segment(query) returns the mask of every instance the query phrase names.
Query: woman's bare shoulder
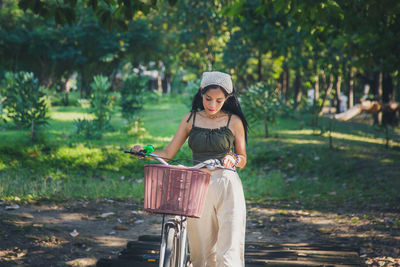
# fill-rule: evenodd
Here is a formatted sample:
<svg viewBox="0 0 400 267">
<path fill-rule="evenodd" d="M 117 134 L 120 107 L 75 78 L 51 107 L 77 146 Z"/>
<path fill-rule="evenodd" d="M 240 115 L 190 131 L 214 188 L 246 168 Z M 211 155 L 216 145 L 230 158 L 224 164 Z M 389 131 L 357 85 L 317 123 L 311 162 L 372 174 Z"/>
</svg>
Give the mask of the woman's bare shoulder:
<svg viewBox="0 0 400 267">
<path fill-rule="evenodd" d="M 193 112 L 189 112 L 187 113 L 183 116 L 182 121 L 188 122 L 188 123 L 193 120 Z"/>
<path fill-rule="evenodd" d="M 244 127 L 242 122 L 239 116 L 232 114 L 231 116 L 231 120 L 229 125 L 229 129 L 231 130 L 234 135 L 235 137 L 236 135 L 236 133 L 241 133 L 243 131 Z"/>
<path fill-rule="evenodd" d="M 231 118 L 231 122 L 232 126 L 236 127 L 240 126 L 238 127 L 242 126 L 243 128 L 243 124 L 241 119 L 238 115 L 234 114 L 232 114 Z"/>
</svg>

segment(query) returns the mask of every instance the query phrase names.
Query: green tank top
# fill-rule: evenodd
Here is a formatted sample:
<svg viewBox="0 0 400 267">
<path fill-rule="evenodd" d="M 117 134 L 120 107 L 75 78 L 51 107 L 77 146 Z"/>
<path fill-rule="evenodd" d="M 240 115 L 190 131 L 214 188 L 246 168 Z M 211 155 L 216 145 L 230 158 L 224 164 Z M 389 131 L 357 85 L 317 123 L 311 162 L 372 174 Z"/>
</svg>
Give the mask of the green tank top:
<svg viewBox="0 0 400 267">
<path fill-rule="evenodd" d="M 193 114 L 193 119 L 192 128 L 189 134 L 188 144 L 192 151 L 194 164 L 195 163 L 209 159 L 219 158 L 218 159 L 223 158 L 227 153 L 233 151 L 234 147 L 234 136 L 232 132 L 229 128 L 229 124 L 231 119 L 231 114 L 229 114 L 229 118 L 226 126 L 219 128 L 213 129 L 197 127 L 195 124 L 196 112 L 193 112 L 189 117 L 187 121 L 188 123 Z"/>
</svg>

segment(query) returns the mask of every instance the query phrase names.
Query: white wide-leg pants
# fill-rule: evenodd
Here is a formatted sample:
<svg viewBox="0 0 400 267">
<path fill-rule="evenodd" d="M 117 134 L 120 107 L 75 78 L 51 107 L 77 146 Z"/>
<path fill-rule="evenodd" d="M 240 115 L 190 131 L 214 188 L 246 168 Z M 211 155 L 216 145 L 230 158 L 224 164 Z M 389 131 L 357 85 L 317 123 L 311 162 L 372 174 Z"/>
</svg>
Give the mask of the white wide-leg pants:
<svg viewBox="0 0 400 267">
<path fill-rule="evenodd" d="M 188 218 L 188 231 L 190 255 L 193 267 L 240 267 L 244 266 L 244 251 L 246 220 L 246 209 L 244 195 L 241 181 L 237 173 L 232 171 L 219 169 L 212 172 L 212 174 L 201 218 Z"/>
</svg>

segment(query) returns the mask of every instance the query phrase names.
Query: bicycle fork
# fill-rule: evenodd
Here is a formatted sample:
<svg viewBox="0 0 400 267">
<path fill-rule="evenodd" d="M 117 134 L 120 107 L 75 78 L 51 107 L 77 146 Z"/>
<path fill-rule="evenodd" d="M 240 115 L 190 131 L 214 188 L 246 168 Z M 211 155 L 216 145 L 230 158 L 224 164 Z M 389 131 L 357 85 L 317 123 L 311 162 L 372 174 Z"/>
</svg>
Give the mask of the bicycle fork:
<svg viewBox="0 0 400 267">
<path fill-rule="evenodd" d="M 165 254 L 167 245 L 167 241 L 169 233 L 172 229 L 174 230 L 173 247 L 174 247 L 173 252 L 172 260 L 173 266 L 180 267 L 185 267 L 186 262 L 188 253 L 187 238 L 187 222 L 186 217 L 182 216 L 176 216 L 171 218 L 165 223 L 163 223 L 162 228 L 162 233 L 160 250 L 159 265 L 161 267 L 165 266 L 164 263 L 166 256 Z"/>
</svg>

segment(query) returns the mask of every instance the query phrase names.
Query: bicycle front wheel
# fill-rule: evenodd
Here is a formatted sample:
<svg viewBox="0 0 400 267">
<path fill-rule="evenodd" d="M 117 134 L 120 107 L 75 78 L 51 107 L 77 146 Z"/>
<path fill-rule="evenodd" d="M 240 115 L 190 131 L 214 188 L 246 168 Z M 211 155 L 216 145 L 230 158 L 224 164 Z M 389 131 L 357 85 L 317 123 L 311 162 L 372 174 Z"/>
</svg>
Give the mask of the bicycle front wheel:
<svg viewBox="0 0 400 267">
<path fill-rule="evenodd" d="M 173 226 L 169 225 L 166 230 L 165 233 L 165 244 L 164 257 L 164 261 L 162 265 L 164 267 L 175 267 L 177 262 L 177 252 L 178 254 L 177 247 L 177 241 L 178 243 L 177 237 L 176 230 Z"/>
</svg>

